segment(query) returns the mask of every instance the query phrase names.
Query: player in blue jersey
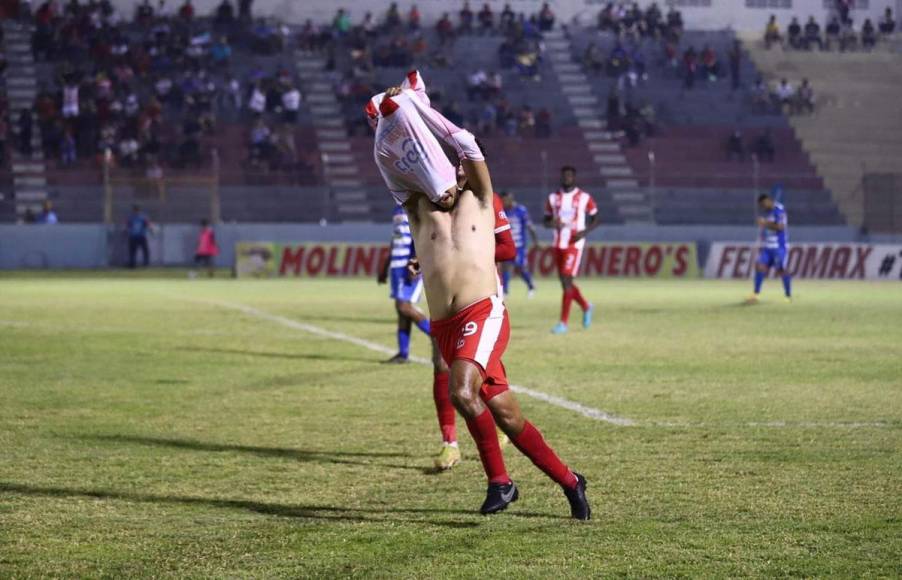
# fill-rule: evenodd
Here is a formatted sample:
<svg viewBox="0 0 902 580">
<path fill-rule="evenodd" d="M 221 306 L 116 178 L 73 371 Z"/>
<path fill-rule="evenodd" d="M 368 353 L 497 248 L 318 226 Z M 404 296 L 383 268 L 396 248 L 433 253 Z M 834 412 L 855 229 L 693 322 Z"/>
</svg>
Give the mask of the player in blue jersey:
<svg viewBox="0 0 902 580">
<path fill-rule="evenodd" d="M 763 281 L 772 268 L 782 279 L 786 302 L 791 301 L 791 277 L 786 270 L 786 266 L 788 254 L 788 223 L 787 216 L 784 206 L 768 194 L 761 194 L 758 199 L 759 208 L 766 214 L 757 220 L 757 224 L 760 229 L 760 238 L 761 246 L 759 252 L 754 280 L 754 294 L 749 298 L 748 302 L 753 304 L 758 302 Z"/>
<path fill-rule="evenodd" d="M 513 192 L 502 192 L 501 196 L 505 212 L 510 223 L 512 236 L 516 247 L 516 257 L 512 260 L 502 263 L 502 279 L 503 291 L 506 296 L 509 292 L 509 284 L 512 270 L 524 280 L 528 288 L 528 294 L 530 298 L 534 295 L 535 287 L 527 262 L 528 234 L 534 246 L 538 246 L 538 238 L 527 209 L 524 205 L 516 203 Z"/>
<path fill-rule="evenodd" d="M 397 339 L 398 345 L 398 353 L 386 361 L 388 363 L 401 364 L 408 362 L 411 330 L 414 324 L 429 337 L 430 331 L 429 317 L 415 305 L 419 301 L 423 288 L 422 275 L 411 275 L 407 268 L 409 260 L 416 256 L 408 218 L 403 208 L 399 205 L 394 209 L 392 217 L 393 229 L 389 258 L 380 270 L 378 281 L 382 285 L 390 280 L 390 296 L 395 302 L 395 306 L 398 317 Z"/>
</svg>

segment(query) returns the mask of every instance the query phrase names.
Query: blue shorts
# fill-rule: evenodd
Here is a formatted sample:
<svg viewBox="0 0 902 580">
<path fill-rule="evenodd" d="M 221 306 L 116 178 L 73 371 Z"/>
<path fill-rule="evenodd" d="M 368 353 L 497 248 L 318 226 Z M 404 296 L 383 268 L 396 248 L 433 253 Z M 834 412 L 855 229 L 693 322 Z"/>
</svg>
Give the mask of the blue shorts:
<svg viewBox="0 0 902 580">
<path fill-rule="evenodd" d="M 774 268 L 777 270 L 785 270 L 787 255 L 787 249 L 785 248 L 762 248 L 759 253 L 757 263 L 765 266 L 768 268 Z"/>
<path fill-rule="evenodd" d="M 526 246 L 521 246 L 516 249 L 516 255 L 514 259 L 509 261 L 509 263 L 513 263 L 515 266 L 521 270 L 526 270 L 527 266 L 527 250 Z"/>
<path fill-rule="evenodd" d="M 412 280 L 409 280 L 406 267 L 402 268 L 392 268 L 390 271 L 390 283 L 391 289 L 390 298 L 397 300 L 414 303 L 418 302 L 423 288 L 422 276 L 418 276 Z"/>
</svg>

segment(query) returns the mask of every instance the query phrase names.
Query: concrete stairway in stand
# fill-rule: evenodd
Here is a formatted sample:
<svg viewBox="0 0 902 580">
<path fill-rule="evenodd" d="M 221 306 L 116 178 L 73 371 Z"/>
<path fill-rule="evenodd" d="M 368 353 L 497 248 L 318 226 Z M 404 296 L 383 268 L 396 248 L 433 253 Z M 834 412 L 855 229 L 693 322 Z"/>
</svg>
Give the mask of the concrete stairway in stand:
<svg viewBox="0 0 902 580">
<path fill-rule="evenodd" d="M 352 151 L 340 104 L 336 98 L 333 86 L 328 73 L 325 69 L 325 59 L 319 55 L 305 52 L 297 52 L 297 65 L 306 102 L 311 112 L 323 166 L 324 179 L 331 192 L 331 220 L 344 221 L 372 221 L 372 210 L 355 155 Z"/>
<path fill-rule="evenodd" d="M 10 133 L 17 132 L 19 114 L 23 109 L 32 110 L 37 90 L 37 79 L 31 45 L 32 28 L 30 24 L 25 24 L 15 21 L 7 20 L 2 23 L 4 35 L 4 50 L 7 60 L 7 68 L 5 74 L 5 89 L 10 111 Z M 18 149 L 18 135 L 10 139 L 11 147 L 13 186 L 16 214 L 20 220 L 28 209 L 37 214 L 47 197 L 46 170 L 37 120 L 33 118 L 32 152 L 31 156 L 23 156 Z"/>
<path fill-rule="evenodd" d="M 861 188 L 863 176 L 867 173 L 902 173 L 902 53 L 880 50 L 872 52 L 804 52 L 775 49 L 767 51 L 757 39 L 748 39 L 746 44 L 755 63 L 771 83 L 785 77 L 797 87 L 802 78 L 808 78 L 815 92 L 816 112 L 812 115 L 790 117 L 790 121 L 821 176 L 850 225 L 862 226 L 864 218 L 864 200 Z"/>
<path fill-rule="evenodd" d="M 652 223 L 654 219 L 652 204 L 647 194 L 641 190 L 637 179 L 627 162 L 619 143 L 610 132 L 606 131 L 606 123 L 602 117 L 603 106 L 593 94 L 589 81 L 579 65 L 573 62 L 571 42 L 562 30 L 557 29 L 544 33 L 547 57 L 558 79 L 561 90 L 569 102 L 589 149 L 592 153 L 596 168 L 605 182 L 609 193 L 625 223 Z"/>
</svg>

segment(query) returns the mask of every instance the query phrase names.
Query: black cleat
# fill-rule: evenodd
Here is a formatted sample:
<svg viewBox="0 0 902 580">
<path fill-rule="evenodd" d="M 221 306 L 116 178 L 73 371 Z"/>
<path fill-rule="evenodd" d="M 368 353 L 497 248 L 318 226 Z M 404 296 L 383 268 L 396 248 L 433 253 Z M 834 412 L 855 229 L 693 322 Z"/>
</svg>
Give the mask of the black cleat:
<svg viewBox="0 0 902 580">
<path fill-rule="evenodd" d="M 506 509 L 508 505 L 518 500 L 519 494 L 517 487 L 513 482 L 505 484 L 489 484 L 486 498 L 480 509 L 481 514 L 488 515 L 500 512 Z"/>
<path fill-rule="evenodd" d="M 383 360 L 383 364 L 405 364 L 409 362 L 407 357 L 404 357 L 399 353 L 388 359 L 384 361 Z"/>
<path fill-rule="evenodd" d="M 591 517 L 591 509 L 586 496 L 587 481 L 583 475 L 573 472 L 578 481 L 577 486 L 573 489 L 564 488 L 564 492 L 570 504 L 572 518 L 580 520 L 589 520 Z"/>
</svg>

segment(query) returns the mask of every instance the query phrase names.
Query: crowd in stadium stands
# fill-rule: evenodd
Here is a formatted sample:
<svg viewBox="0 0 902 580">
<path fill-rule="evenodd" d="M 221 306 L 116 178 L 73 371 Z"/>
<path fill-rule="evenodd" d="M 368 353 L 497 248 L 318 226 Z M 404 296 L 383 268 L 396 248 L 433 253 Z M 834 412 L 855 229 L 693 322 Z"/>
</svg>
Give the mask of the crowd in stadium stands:
<svg viewBox="0 0 902 580">
<path fill-rule="evenodd" d="M 856 31 L 850 12 L 850 6 L 848 0 L 837 0 L 836 14 L 830 18 L 823 28 L 811 15 L 803 26 L 797 17 L 793 17 L 784 34 L 781 30 L 775 15 L 771 16 L 765 28 L 764 39 L 765 46 L 769 49 L 775 45 L 795 50 L 831 50 L 835 47 L 842 52 L 860 47 L 864 50 L 872 50 L 882 36 L 892 35 L 896 29 L 896 25 L 891 8 L 887 7 L 883 16 L 875 27 L 871 19 L 865 19 L 859 30 Z"/>
<path fill-rule="evenodd" d="M 86 3 L 70 0 L 64 4 L 45 1 L 34 12 L 33 52 L 37 61 L 56 64 L 52 86 L 40 85 L 33 110 L 45 155 L 58 159 L 62 166 L 110 154 L 119 166 L 145 169 L 148 177 L 160 177 L 163 167 L 198 167 L 208 162 L 216 141 L 217 123 L 223 117 L 243 123 L 249 130 L 247 163 L 252 167 L 265 170 L 285 168 L 309 172 L 308 162 L 298 156 L 294 133 L 302 96 L 293 76 L 285 70 L 256 66 L 241 80 L 232 71 L 233 51 L 239 49 L 258 56 L 277 55 L 285 49 L 290 34 L 287 28 L 251 18 L 251 0 L 240 0 L 236 9 L 231 0 L 222 0 L 210 18 L 197 18 L 191 0 L 185 0 L 173 14 L 163 13 L 146 0 L 136 7 L 133 22 L 122 20 L 108 0 Z M 31 113 L 22 110 L 19 119 L 19 149 L 25 154 L 30 153 Z"/>
<path fill-rule="evenodd" d="M 542 60 L 542 32 L 553 28 L 556 17 L 547 3 L 537 14 L 515 13 L 508 3 L 497 15 L 487 3 L 476 11 L 466 2 L 454 21 L 448 12 L 436 22 L 433 35 L 422 28 L 419 10 L 414 4 L 405 14 L 393 2 L 379 19 L 368 12 L 358 24 L 352 23 L 346 9 L 338 9 L 330 25 L 317 25 L 308 19 L 298 34 L 298 45 L 303 50 L 324 52 L 327 56 L 327 68 L 332 71 L 335 91 L 352 134 L 367 132 L 366 123 L 360 111 L 378 85 L 377 68 L 412 68 L 427 65 L 435 69 L 454 67 L 451 48 L 457 39 L 469 36 L 502 36 L 497 55 L 498 68 L 492 71 L 479 68 L 469 71 L 462 80 L 466 102 L 445 98 L 440 90 L 433 89 L 430 94 L 433 105 L 440 109 L 452 122 L 478 128 L 487 133 L 498 131 L 510 136 L 521 135 L 550 136 L 553 126 L 551 112 L 543 107 L 535 111 L 527 104 L 515 106 L 505 93 L 502 71 L 512 71 L 524 79 L 541 80 L 540 67 Z M 430 38 L 436 45 L 430 47 Z"/>
</svg>

